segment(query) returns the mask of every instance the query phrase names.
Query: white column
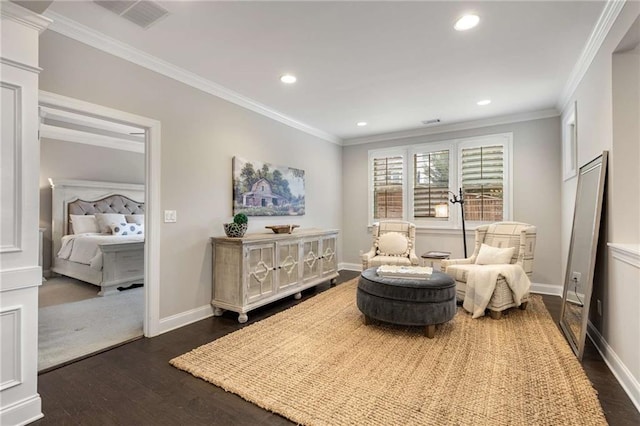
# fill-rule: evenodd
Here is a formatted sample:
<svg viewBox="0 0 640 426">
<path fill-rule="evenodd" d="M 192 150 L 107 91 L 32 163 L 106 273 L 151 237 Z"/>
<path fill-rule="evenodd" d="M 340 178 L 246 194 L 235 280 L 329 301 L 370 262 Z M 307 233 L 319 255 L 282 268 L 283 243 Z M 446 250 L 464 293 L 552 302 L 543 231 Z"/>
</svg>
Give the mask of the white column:
<svg viewBox="0 0 640 426">
<path fill-rule="evenodd" d="M 38 322 L 38 288 L 42 279 L 41 268 L 38 264 L 39 252 L 39 180 L 38 99 L 38 51 L 39 33 L 45 29 L 51 21 L 13 3 L 2 0 L 0 7 L 2 48 L 0 52 L 1 104 L 1 145 L 0 168 L 2 175 L 0 186 L 0 384 L 0 425 L 17 425 L 26 424 L 42 417 L 40 397 L 37 392 Z"/>
</svg>

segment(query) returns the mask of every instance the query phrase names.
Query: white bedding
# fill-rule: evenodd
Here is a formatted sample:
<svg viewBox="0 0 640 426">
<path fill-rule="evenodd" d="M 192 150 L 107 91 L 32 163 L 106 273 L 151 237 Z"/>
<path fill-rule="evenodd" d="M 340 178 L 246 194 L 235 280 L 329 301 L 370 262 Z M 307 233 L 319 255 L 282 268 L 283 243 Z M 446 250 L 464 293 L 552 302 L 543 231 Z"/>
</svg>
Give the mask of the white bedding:
<svg viewBox="0 0 640 426">
<path fill-rule="evenodd" d="M 57 254 L 59 258 L 88 265 L 95 270 L 102 270 L 102 253 L 98 246 L 99 244 L 110 243 L 139 242 L 144 242 L 144 235 L 118 236 L 107 234 L 101 234 L 88 233 L 84 234 L 76 234 L 63 236 L 61 248 Z"/>
</svg>

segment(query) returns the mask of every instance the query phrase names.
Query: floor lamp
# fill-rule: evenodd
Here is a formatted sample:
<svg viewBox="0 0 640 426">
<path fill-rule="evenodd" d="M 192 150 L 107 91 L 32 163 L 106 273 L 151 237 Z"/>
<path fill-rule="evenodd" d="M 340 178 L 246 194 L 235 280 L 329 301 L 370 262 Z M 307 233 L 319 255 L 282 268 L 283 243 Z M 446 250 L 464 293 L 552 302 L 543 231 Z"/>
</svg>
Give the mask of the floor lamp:
<svg viewBox="0 0 640 426">
<path fill-rule="evenodd" d="M 449 193 L 453 196 L 449 201 L 453 204 L 459 203 L 461 207 L 462 223 L 462 231 L 463 241 L 464 253 L 464 257 L 467 258 L 466 230 L 465 227 L 464 203 L 464 200 L 462 188 L 459 188 L 459 196 L 449 190 Z"/>
</svg>

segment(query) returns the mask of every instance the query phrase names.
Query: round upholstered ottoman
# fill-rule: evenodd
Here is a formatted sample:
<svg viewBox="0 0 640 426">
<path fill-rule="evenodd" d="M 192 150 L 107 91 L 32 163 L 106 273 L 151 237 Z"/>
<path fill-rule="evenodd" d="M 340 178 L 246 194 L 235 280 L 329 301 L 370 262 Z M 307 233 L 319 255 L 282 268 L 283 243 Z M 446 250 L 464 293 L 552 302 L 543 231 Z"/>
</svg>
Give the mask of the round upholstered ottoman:
<svg viewBox="0 0 640 426">
<path fill-rule="evenodd" d="M 375 267 L 363 271 L 359 279 L 357 294 L 357 305 L 359 309 L 365 316 L 365 325 L 373 319 L 394 324 L 413 326 L 425 326 L 425 333 L 429 338 L 433 338 L 435 333 L 435 325 L 443 323 L 452 319 L 456 312 L 456 300 L 455 281 L 446 274 L 439 272 L 434 272 L 429 279 L 401 278 L 382 277 L 378 275 Z"/>
</svg>

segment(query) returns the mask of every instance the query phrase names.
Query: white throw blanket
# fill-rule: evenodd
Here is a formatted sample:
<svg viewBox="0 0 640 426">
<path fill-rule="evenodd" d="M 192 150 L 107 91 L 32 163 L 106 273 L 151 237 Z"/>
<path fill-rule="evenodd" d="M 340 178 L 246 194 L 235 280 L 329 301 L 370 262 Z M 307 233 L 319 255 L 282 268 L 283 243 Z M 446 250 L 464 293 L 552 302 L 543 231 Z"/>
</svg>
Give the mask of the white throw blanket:
<svg viewBox="0 0 640 426">
<path fill-rule="evenodd" d="M 486 309 L 495 289 L 499 274 L 503 276 L 512 291 L 515 303 L 519 306 L 523 297 L 528 291 L 531 284 L 528 277 L 520 265 L 510 264 L 507 265 L 501 264 L 499 265 L 484 265 L 469 269 L 467 277 L 465 297 L 463 303 L 463 308 L 472 314 L 472 318 L 477 318 L 483 316 Z"/>
</svg>

